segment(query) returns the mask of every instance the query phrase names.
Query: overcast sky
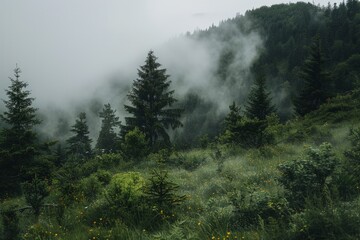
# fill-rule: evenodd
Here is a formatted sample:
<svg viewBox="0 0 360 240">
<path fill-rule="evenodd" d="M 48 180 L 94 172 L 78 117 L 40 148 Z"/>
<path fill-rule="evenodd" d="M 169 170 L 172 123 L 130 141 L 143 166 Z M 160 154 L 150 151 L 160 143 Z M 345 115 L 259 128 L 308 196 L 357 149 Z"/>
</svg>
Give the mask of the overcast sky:
<svg viewBox="0 0 360 240">
<path fill-rule="evenodd" d="M 234 17 L 238 13 L 242 14 L 246 11 L 265 5 L 294 2 L 296 1 L 255 0 L 251 1 L 231 0 L 76 0 L 0 0 L 0 98 L 6 98 L 4 90 L 9 84 L 8 76 L 11 76 L 16 63 L 21 67 L 23 80 L 29 83 L 32 92 L 39 102 L 59 102 L 59 99 L 75 99 L 85 93 L 89 93 L 117 71 L 132 72 L 136 76 L 136 66 L 142 64 L 148 50 L 153 49 L 172 38 L 188 31 L 207 28 L 213 24 L 217 25 L 219 21 Z M 327 5 L 328 0 L 315 0 L 315 4 Z"/>
</svg>

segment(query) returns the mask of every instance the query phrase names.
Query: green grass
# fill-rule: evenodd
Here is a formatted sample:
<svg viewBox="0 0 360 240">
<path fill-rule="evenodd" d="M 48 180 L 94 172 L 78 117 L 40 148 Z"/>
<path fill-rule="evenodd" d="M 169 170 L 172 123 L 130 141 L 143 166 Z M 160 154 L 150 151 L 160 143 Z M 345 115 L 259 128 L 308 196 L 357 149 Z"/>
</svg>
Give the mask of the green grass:
<svg viewBox="0 0 360 240">
<path fill-rule="evenodd" d="M 167 169 L 171 181 L 179 185 L 178 194 L 186 196 L 186 200 L 173 211 L 173 215 L 162 221 L 158 228 L 150 228 L 130 225 L 126 222 L 122 222 L 120 217 L 109 224 L 105 218 L 95 214 L 93 218 L 85 217 L 88 212 L 104 200 L 106 185 L 96 189 L 99 193 L 93 198 L 80 198 L 74 203 L 66 207 L 62 218 L 59 223 L 54 209 L 43 210 L 38 223 L 34 222 L 31 212 L 27 211 L 18 214 L 19 219 L 20 239 L 162 239 L 270 239 L 306 238 L 305 232 L 312 234 L 314 229 L 326 223 L 333 224 L 334 233 L 354 240 L 358 235 L 351 221 L 360 221 L 360 216 L 353 214 L 344 215 L 337 212 L 343 207 L 347 209 L 359 209 L 359 197 L 347 202 L 339 202 L 337 197 L 332 198 L 333 206 L 329 209 L 313 204 L 303 212 L 297 213 L 293 212 L 287 213 L 284 189 L 277 180 L 280 176 L 278 165 L 303 157 L 305 146 L 317 147 L 323 141 L 330 142 L 337 157 L 343 161 L 344 151 L 348 149 L 350 144 L 348 137 L 350 127 L 360 127 L 358 104 L 353 95 L 335 98 L 315 112 L 302 119 L 298 119 L 279 127 L 276 145 L 255 149 L 246 150 L 236 146 L 214 144 L 205 149 L 195 149 L 173 153 L 169 156 L 163 154 L 154 154 L 140 162 L 127 162 L 122 159 L 118 164 L 111 166 L 105 165 L 107 171 L 102 175 L 129 172 L 139 172 L 144 179 L 148 179 L 152 170 L 158 168 Z M 21 206 L 26 205 L 24 198 L 16 198 L 1 202 L 0 209 L 5 209 L 9 203 Z M 49 203 L 56 202 L 59 198 L 59 193 L 53 190 L 51 194 L 45 201 Z M 283 219 L 275 214 L 283 211 L 287 214 Z M 247 225 L 242 218 L 248 218 L 251 223 Z M 0 222 L 0 232 L 4 231 L 3 222 Z M 323 211 L 326 215 L 328 219 L 319 217 Z M 302 224 L 309 224 L 309 229 L 303 229 Z M 352 231 L 341 235 L 341 231 Z M 346 105 L 343 101 L 353 101 Z M 310 211 L 313 207 L 315 212 Z"/>
</svg>

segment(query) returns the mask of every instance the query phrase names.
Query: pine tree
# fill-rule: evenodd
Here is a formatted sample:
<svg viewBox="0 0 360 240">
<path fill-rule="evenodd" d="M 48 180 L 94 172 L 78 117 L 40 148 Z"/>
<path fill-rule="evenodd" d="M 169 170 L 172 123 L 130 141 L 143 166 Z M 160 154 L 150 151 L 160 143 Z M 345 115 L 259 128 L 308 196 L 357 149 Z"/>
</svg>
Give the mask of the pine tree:
<svg viewBox="0 0 360 240">
<path fill-rule="evenodd" d="M 70 138 L 67 140 L 68 146 L 68 154 L 70 154 L 81 157 L 82 158 L 87 158 L 91 156 L 92 155 L 91 144 L 92 140 L 89 137 L 89 132 L 86 120 L 86 113 L 83 112 L 79 114 L 78 119 L 76 119 L 76 123 L 72 126 L 71 133 L 72 131 L 75 135 Z"/>
<path fill-rule="evenodd" d="M 32 165 L 36 152 L 36 143 L 37 139 L 36 134 L 33 130 L 34 126 L 40 123 L 36 116 L 37 109 L 32 106 L 34 99 L 30 97 L 30 91 L 26 90 L 28 84 L 20 80 L 21 69 L 17 67 L 14 70 L 14 78 L 10 78 L 11 84 L 6 91 L 9 100 L 3 100 L 7 109 L 0 117 L 7 126 L 1 131 L 0 142 L 0 172 L 1 192 L 6 191 L 16 192 L 20 187 L 19 183 L 25 178 L 27 168 Z"/>
<path fill-rule="evenodd" d="M 233 102 L 232 105 L 229 106 L 230 111 L 226 117 L 225 116 L 224 123 L 225 127 L 225 131 L 221 138 L 224 143 L 233 143 L 237 142 L 237 133 L 239 121 L 241 120 L 240 109 L 241 108 L 234 103 L 236 102 Z"/>
<path fill-rule="evenodd" d="M 241 117 L 240 112 L 240 107 L 235 104 L 235 102 L 233 102 L 232 105 L 229 106 L 230 111 L 228 115 L 226 117 L 224 121 L 225 125 L 225 129 L 231 131 L 236 126 L 238 121 L 239 121 Z"/>
<path fill-rule="evenodd" d="M 275 108 L 271 103 L 270 93 L 266 91 L 265 80 L 265 76 L 261 73 L 256 79 L 254 84 L 252 88 L 247 102 L 246 111 L 246 116 L 252 119 L 265 120 L 268 115 L 275 112 Z"/>
<path fill-rule="evenodd" d="M 102 125 L 97 142 L 96 147 L 96 148 L 101 150 L 105 152 L 106 153 L 110 153 L 116 151 L 118 142 L 117 134 L 115 132 L 115 128 L 119 126 L 120 124 L 119 118 L 115 114 L 116 111 L 112 109 L 109 103 L 105 104 L 103 110 L 99 114 L 102 119 Z"/>
<path fill-rule="evenodd" d="M 321 50 L 321 46 L 320 37 L 317 36 L 311 46 L 310 51 L 310 55 L 305 62 L 302 70 L 301 77 L 304 82 L 304 87 L 301 92 L 299 96 L 295 102 L 296 111 L 300 116 L 304 116 L 306 114 L 319 108 L 320 105 L 325 102 L 325 101 L 328 96 L 326 90 L 329 84 L 327 77 L 327 73 L 323 69 L 324 60 L 323 58 L 323 54 Z"/>
<path fill-rule="evenodd" d="M 125 110 L 133 116 L 125 118 L 126 125 L 122 127 L 122 134 L 123 136 L 129 131 L 137 127 L 144 133 L 150 145 L 153 146 L 159 140 L 169 143 L 169 137 L 166 131 L 169 127 L 175 129 L 183 125 L 179 120 L 181 113 L 181 109 L 171 108 L 171 106 L 177 101 L 173 96 L 175 90 L 169 90 L 171 81 L 167 80 L 170 76 L 166 74 L 166 69 L 160 69 L 161 65 L 157 62 L 157 58 L 152 51 L 149 51 L 145 64 L 138 69 L 138 78 L 133 83 L 132 89 L 128 95 L 128 98 L 132 105 L 125 105 Z"/>
</svg>

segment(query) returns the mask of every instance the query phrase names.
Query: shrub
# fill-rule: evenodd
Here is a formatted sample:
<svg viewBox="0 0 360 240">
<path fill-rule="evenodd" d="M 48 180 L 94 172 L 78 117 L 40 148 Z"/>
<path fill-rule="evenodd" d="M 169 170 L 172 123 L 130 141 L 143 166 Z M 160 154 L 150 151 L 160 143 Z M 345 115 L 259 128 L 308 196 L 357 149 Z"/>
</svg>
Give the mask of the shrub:
<svg viewBox="0 0 360 240">
<path fill-rule="evenodd" d="M 123 152 L 126 157 L 132 160 L 138 161 L 143 159 L 148 153 L 149 151 L 148 146 L 148 142 L 145 137 L 145 134 L 141 132 L 138 128 L 133 129 L 135 130 L 130 131 L 125 135 L 123 145 L 122 143 L 121 148 Z"/>
<path fill-rule="evenodd" d="M 49 195 L 49 191 L 48 186 L 46 181 L 40 179 L 35 175 L 31 182 L 26 182 L 22 184 L 22 187 L 23 191 L 26 201 L 32 208 L 34 212 L 36 219 L 38 219 L 40 212 L 41 206 L 42 208 L 44 198 L 48 196 Z"/>
<path fill-rule="evenodd" d="M 318 195 L 323 193 L 326 182 L 334 171 L 338 163 L 338 161 L 335 156 L 329 143 L 323 143 L 319 149 L 308 148 L 304 159 L 292 161 L 278 166 L 281 175 L 277 180 L 283 185 L 287 192 L 289 202 L 296 208 L 302 207 L 306 198 Z"/>
<path fill-rule="evenodd" d="M 238 123 L 236 130 L 236 142 L 241 146 L 245 148 L 254 148 L 260 147 L 267 144 L 272 144 L 274 141 L 274 136 L 272 132 L 268 130 L 268 122 L 265 120 L 251 119 L 244 117 Z"/>
<path fill-rule="evenodd" d="M 290 216 L 290 212 L 287 200 L 283 197 L 278 195 L 270 195 L 269 193 L 259 192 L 255 192 L 248 195 L 241 194 L 237 196 L 232 196 L 232 201 L 235 207 L 235 215 L 232 221 L 235 226 L 240 227 L 259 226 L 262 222 L 269 223 L 274 220 L 279 221 L 287 220 Z"/>
<path fill-rule="evenodd" d="M 145 224 L 150 225 L 154 224 L 149 216 L 150 214 L 149 206 L 146 205 L 144 199 L 144 194 L 143 190 L 145 186 L 145 181 L 141 174 L 137 172 L 129 172 L 123 173 L 115 174 L 111 180 L 104 194 L 105 200 L 102 210 L 106 216 L 113 220 L 119 219 L 123 220 L 126 224 L 131 225 L 140 225 Z"/>
<path fill-rule="evenodd" d="M 196 154 L 197 155 L 187 155 L 177 152 L 176 152 L 174 157 L 170 159 L 169 160 L 169 164 L 178 167 L 186 169 L 184 170 L 192 171 L 198 168 L 202 164 L 206 161 L 206 157 L 205 156 Z"/>
<path fill-rule="evenodd" d="M 119 164 L 123 159 L 122 155 L 121 154 L 111 153 L 107 153 L 109 154 L 104 154 L 98 155 L 95 157 L 95 161 L 97 161 L 101 169 L 109 169 L 118 166 Z"/>
<path fill-rule="evenodd" d="M 88 177 L 81 180 L 80 183 L 79 189 L 87 201 L 90 201 L 95 199 L 100 192 L 102 188 L 102 184 L 94 173 Z"/>
<path fill-rule="evenodd" d="M 168 172 L 163 170 L 153 170 L 152 174 L 148 184 L 145 189 L 146 196 L 149 201 L 151 205 L 155 207 L 155 212 L 160 213 L 161 217 L 171 216 L 174 210 L 174 208 L 185 200 L 185 196 L 179 195 L 177 193 L 179 186 L 169 180 L 168 176 Z"/>
<path fill-rule="evenodd" d="M 112 178 L 110 183 L 106 190 L 105 196 L 110 205 L 116 208 L 117 207 L 128 209 L 130 209 L 140 202 L 143 195 L 143 189 L 145 185 L 145 181 L 141 174 L 137 172 L 128 172 L 126 173 L 121 173 L 115 174 Z"/>
<path fill-rule="evenodd" d="M 360 128 L 356 128 L 358 129 L 350 129 L 349 140 L 350 138 L 351 144 L 351 148 L 344 153 L 347 158 L 352 164 L 354 167 L 359 168 L 360 164 Z"/>
<path fill-rule="evenodd" d="M 169 149 L 162 149 L 154 153 L 150 153 L 147 157 L 147 160 L 152 162 L 157 163 L 161 165 L 162 164 L 168 164 L 169 162 L 172 151 Z"/>
<path fill-rule="evenodd" d="M 75 201 L 79 201 L 81 198 L 81 191 L 79 191 L 80 180 L 82 176 L 82 170 L 79 165 L 71 162 L 68 162 L 60 169 L 55 173 L 55 177 L 53 180 L 53 184 L 59 192 L 59 200 L 60 204 L 69 205 Z"/>
<path fill-rule="evenodd" d="M 317 206 L 317 204 L 311 203 L 304 211 L 293 216 L 293 228 L 291 234 L 291 239 L 359 239 L 360 235 L 360 228 L 359 203 L 343 203 L 336 207 L 322 206 Z"/>
<path fill-rule="evenodd" d="M 102 185 L 106 185 L 110 183 L 112 176 L 113 175 L 109 172 L 105 170 L 100 170 L 95 173 L 92 175 L 96 176 L 96 178 L 100 181 Z"/>
<path fill-rule="evenodd" d="M 2 205 L 0 211 L 1 213 L 3 230 L 1 236 L 0 234 L 0 238 L 2 236 L 4 240 L 11 239 L 17 239 L 19 232 L 20 234 L 19 223 L 19 219 L 17 214 L 16 211 L 17 206 L 13 204 L 3 204 L 3 207 Z"/>
</svg>

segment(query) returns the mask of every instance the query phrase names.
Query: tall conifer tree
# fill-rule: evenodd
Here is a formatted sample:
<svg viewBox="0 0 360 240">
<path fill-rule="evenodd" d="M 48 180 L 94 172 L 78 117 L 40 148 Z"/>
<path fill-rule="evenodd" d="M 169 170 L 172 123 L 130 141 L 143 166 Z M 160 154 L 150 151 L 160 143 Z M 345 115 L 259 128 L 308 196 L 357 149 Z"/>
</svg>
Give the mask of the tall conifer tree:
<svg viewBox="0 0 360 240">
<path fill-rule="evenodd" d="M 28 84 L 25 82 L 20 80 L 21 69 L 17 67 L 14 70 L 14 78 L 10 77 L 11 83 L 5 94 L 8 96 L 8 100 L 3 100 L 7 109 L 4 113 L 0 115 L 1 120 L 7 125 L 1 132 L 0 141 L 0 179 L 2 184 L 0 188 L 7 190 L 14 191 L 18 190 L 20 182 L 24 180 L 26 174 L 26 170 L 33 162 L 36 154 L 35 145 L 37 139 L 36 134 L 33 129 L 34 126 L 40 123 L 36 116 L 37 109 L 32 106 L 34 98 L 30 97 L 30 91 L 26 90 Z M 7 185 L 10 189 L 5 189 Z"/>
<path fill-rule="evenodd" d="M 328 79 L 328 74 L 323 70 L 324 61 L 323 54 L 321 50 L 321 45 L 320 38 L 318 35 L 314 40 L 310 48 L 310 54 L 308 58 L 305 62 L 302 70 L 301 77 L 304 82 L 304 86 L 298 97 L 295 102 L 296 112 L 301 116 L 306 114 L 319 108 L 320 105 L 325 102 L 326 98 L 328 97 L 327 90 L 329 84 Z"/>
<path fill-rule="evenodd" d="M 105 104 L 103 109 L 102 110 L 99 114 L 102 119 L 102 125 L 97 142 L 96 147 L 98 149 L 102 150 L 107 153 L 114 152 L 117 148 L 118 140 L 117 135 L 115 132 L 115 128 L 119 126 L 120 124 L 119 118 L 115 114 L 116 111 L 112 109 L 110 104 L 108 103 L 109 104 Z"/>
<path fill-rule="evenodd" d="M 123 136 L 129 131 L 137 127 L 144 133 L 150 145 L 152 146 L 160 139 L 168 143 L 169 141 L 169 137 L 166 131 L 170 126 L 173 129 L 183 126 L 179 120 L 182 109 L 171 108 L 173 104 L 177 101 L 173 96 L 175 90 L 169 90 L 171 82 L 168 75 L 166 73 L 166 69 L 160 69 L 161 65 L 157 62 L 157 58 L 151 50 L 146 59 L 145 64 L 138 69 L 138 77 L 134 82 L 131 90 L 128 95 L 131 105 L 125 105 L 125 110 L 133 116 L 125 117 L 126 125 L 122 127 Z"/>
<path fill-rule="evenodd" d="M 266 90 L 265 81 L 265 77 L 263 74 L 259 74 L 257 77 L 249 95 L 246 107 L 246 116 L 252 119 L 265 120 L 268 115 L 275 112 L 275 107 L 272 105 L 271 100 L 270 93 Z"/>
<path fill-rule="evenodd" d="M 68 146 L 68 154 L 74 155 L 83 158 L 87 158 L 91 156 L 92 154 L 91 144 L 92 140 L 90 139 L 89 134 L 88 126 L 86 120 L 86 113 L 82 112 L 81 112 L 76 120 L 76 123 L 72 126 L 71 133 L 72 131 L 75 135 L 71 137 L 67 140 Z"/>
</svg>

